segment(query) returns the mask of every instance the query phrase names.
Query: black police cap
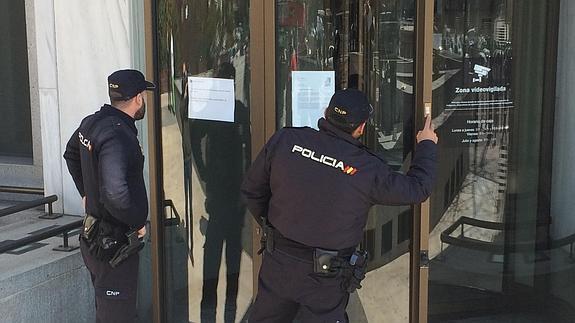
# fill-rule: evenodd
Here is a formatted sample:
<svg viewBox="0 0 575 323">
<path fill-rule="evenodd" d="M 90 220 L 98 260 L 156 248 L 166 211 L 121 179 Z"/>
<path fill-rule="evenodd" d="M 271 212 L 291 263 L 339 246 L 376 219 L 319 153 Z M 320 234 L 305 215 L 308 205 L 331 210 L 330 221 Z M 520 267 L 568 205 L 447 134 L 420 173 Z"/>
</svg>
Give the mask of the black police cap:
<svg viewBox="0 0 575 323">
<path fill-rule="evenodd" d="M 326 110 L 326 119 L 331 123 L 342 130 L 349 131 L 355 130 L 359 125 L 368 120 L 373 110 L 373 109 L 366 95 L 362 92 L 356 89 L 345 89 L 336 92 L 332 97 Z"/>
<path fill-rule="evenodd" d="M 139 93 L 145 90 L 151 90 L 155 89 L 155 85 L 152 82 L 146 81 L 144 75 L 139 71 L 131 69 L 127 69 L 123 70 L 119 70 L 111 74 L 108 78 L 109 95 L 112 100 L 126 101 L 134 97 Z"/>
</svg>

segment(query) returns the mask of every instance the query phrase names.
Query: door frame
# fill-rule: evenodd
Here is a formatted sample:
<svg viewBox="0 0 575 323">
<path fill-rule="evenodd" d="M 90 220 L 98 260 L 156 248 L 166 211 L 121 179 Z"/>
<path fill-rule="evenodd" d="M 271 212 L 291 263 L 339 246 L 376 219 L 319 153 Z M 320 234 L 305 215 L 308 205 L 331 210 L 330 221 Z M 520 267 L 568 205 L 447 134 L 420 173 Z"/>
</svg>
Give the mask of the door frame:
<svg viewBox="0 0 575 323">
<path fill-rule="evenodd" d="M 538 187 L 537 200 L 538 214 L 550 215 L 552 169 L 556 91 L 557 71 L 557 60 L 559 41 L 559 16 L 561 0 L 551 0 L 546 3 L 545 22 L 545 38 L 543 58 L 544 65 L 542 98 L 541 103 L 550 109 L 543 109 L 540 122 L 541 137 L 539 142 Z M 429 239 L 430 199 L 415 207 L 412 238 L 410 277 L 410 322 L 428 322 L 429 287 L 429 260 L 428 255 Z M 435 0 L 417 0 L 416 53 L 416 100 L 415 104 L 416 116 L 416 129 L 421 129 L 423 125 L 423 118 L 426 106 L 432 107 L 433 45 L 433 30 L 435 14 Z M 513 272 L 504 267 L 503 279 L 513 278 Z M 548 232 L 537 232 L 537 239 L 546 241 Z M 504 280 L 504 288 L 514 288 L 511 281 Z M 540 265 L 535 267 L 535 272 L 546 270 Z M 546 282 L 536 281 L 535 290 Z M 544 223 L 550 219 L 546 218 L 538 219 L 538 223 Z M 505 241 L 506 248 L 512 242 Z M 513 250 L 506 250 L 505 255 L 509 254 Z M 515 40 L 512 48 L 516 49 Z M 506 234 L 506 240 L 511 238 Z"/>
<path fill-rule="evenodd" d="M 147 96 L 153 96 L 153 100 L 147 100 L 148 146 L 149 180 L 150 225 L 151 248 L 152 308 L 152 321 L 158 323 L 168 321 L 165 309 L 164 271 L 165 265 L 163 247 L 164 247 L 163 192 L 161 122 L 161 108 L 160 95 L 155 91 Z M 158 48 L 159 44 L 156 19 L 157 15 L 157 1 L 147 0 L 144 2 L 145 48 L 146 52 L 145 59 L 145 71 L 146 79 L 153 80 L 155 84 L 159 84 L 160 77 Z"/>
<path fill-rule="evenodd" d="M 263 0 L 251 0 L 250 7 L 250 60 L 257 64 L 250 64 L 251 75 L 250 80 L 250 91 L 252 135 L 252 160 L 254 160 L 266 141 L 272 136 L 276 129 L 275 90 L 275 1 Z M 253 293 L 254 300 L 258 287 L 258 275 L 261 264 L 262 258 L 258 253 L 262 232 L 260 227 L 252 218 L 252 235 Z"/>
<path fill-rule="evenodd" d="M 264 26 L 274 26 L 275 10 L 275 3 L 268 0 L 251 0 L 250 9 L 250 53 L 251 61 L 262 63 L 250 65 L 251 71 L 250 95 L 251 109 L 252 158 L 254 158 L 265 142 L 275 131 L 275 109 L 265 109 L 266 106 L 275 107 L 275 47 L 265 45 L 275 43 L 275 28 L 264 28 Z M 152 321 L 158 323 L 167 321 L 165 285 L 164 222 L 162 144 L 161 135 L 162 127 L 160 94 L 153 91 L 152 99 L 148 101 L 148 124 L 149 172 L 150 220 L 151 226 L 149 234 L 152 238 L 151 242 L 152 312 Z M 144 7 L 146 66 L 146 79 L 154 80 L 157 85 L 160 79 L 160 68 L 158 52 L 159 42 L 157 32 L 158 1 L 144 0 Z M 255 222 L 252 222 L 253 240 L 252 252 L 254 256 L 253 264 L 254 298 L 257 291 L 257 275 L 261 262 L 261 256 L 257 255 L 261 231 Z"/>
<path fill-rule="evenodd" d="M 415 130 L 423 128 L 425 112 L 432 113 L 433 36 L 434 14 L 435 0 L 416 0 L 416 38 L 415 61 Z M 428 290 L 429 268 L 429 234 L 430 200 L 428 199 L 421 204 L 414 206 L 414 218 L 412 230 L 412 238 L 410 266 L 410 323 L 426 323 L 428 319 Z M 412 137 L 416 138 L 415 132 Z"/>
<path fill-rule="evenodd" d="M 252 159 L 276 130 L 276 120 L 275 48 L 276 44 L 275 25 L 275 12 L 276 2 L 267 0 L 250 0 L 250 50 L 250 89 L 252 140 Z M 164 279 L 164 242 L 162 156 L 160 96 L 154 91 L 152 100 L 148 100 L 148 121 L 150 216 L 152 242 L 151 246 L 153 322 L 166 322 Z M 414 206 L 414 219 L 411 230 L 409 301 L 410 311 L 410 323 L 427 322 L 428 285 L 429 268 L 426 256 L 428 248 L 429 226 L 429 200 L 422 204 Z M 432 89 L 432 72 L 434 0 L 416 0 L 416 17 L 415 84 L 415 130 L 423 127 L 425 106 L 431 107 Z M 157 1 L 145 0 L 144 7 L 146 61 L 146 77 L 156 82 L 160 79 L 157 28 Z M 259 226 L 252 220 L 253 244 L 253 285 L 254 298 L 257 292 L 257 277 L 261 263 L 261 257 L 257 255 L 261 233 Z"/>
</svg>

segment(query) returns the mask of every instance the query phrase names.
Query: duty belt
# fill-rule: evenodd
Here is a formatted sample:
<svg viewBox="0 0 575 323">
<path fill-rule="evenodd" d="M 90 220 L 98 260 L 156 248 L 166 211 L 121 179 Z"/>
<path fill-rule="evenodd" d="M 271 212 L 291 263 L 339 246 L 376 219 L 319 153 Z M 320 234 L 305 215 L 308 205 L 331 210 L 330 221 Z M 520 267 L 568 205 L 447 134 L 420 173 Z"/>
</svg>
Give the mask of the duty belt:
<svg viewBox="0 0 575 323">
<path fill-rule="evenodd" d="M 138 236 L 138 230 L 133 230 L 126 233 L 120 234 L 114 230 L 114 225 L 86 213 L 83 223 L 83 230 L 80 236 L 81 239 L 84 239 L 88 246 L 89 252 L 99 260 L 108 262 L 112 268 L 115 268 L 132 255 L 137 253 L 144 247 L 144 243 Z"/>
<path fill-rule="evenodd" d="M 340 250 L 331 250 L 311 247 L 292 240 L 285 237 L 278 231 L 272 228 L 273 232 L 273 237 L 274 241 L 275 249 L 279 250 L 289 255 L 304 261 L 312 263 L 319 253 L 330 253 L 334 256 L 345 258 L 349 258 L 353 254 L 356 249 L 355 247 L 348 248 Z"/>
<path fill-rule="evenodd" d="M 342 278 L 341 287 L 345 292 L 351 293 L 361 287 L 361 282 L 365 277 L 367 266 L 368 256 L 366 251 L 358 250 L 354 247 L 338 250 L 330 250 L 311 247 L 284 237 L 280 232 L 276 230 L 267 222 L 267 218 L 264 218 L 262 222 L 263 233 L 261 242 L 262 247 L 258 253 L 262 253 L 264 250 L 270 254 L 278 250 L 288 255 L 307 263 L 313 264 L 313 273 L 325 277 L 335 277 L 339 276 Z"/>
</svg>

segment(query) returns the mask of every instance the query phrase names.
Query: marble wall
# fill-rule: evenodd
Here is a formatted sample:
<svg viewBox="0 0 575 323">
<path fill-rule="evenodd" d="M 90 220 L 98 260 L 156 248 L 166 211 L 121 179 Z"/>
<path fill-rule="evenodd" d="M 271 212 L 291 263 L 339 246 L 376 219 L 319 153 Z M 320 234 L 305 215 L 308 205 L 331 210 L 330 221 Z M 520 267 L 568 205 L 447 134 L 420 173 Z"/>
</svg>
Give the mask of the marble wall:
<svg viewBox="0 0 575 323">
<path fill-rule="evenodd" d="M 34 0 L 38 82 L 39 86 L 43 149 L 44 186 L 46 195 L 57 194 L 62 202 L 56 206 L 56 212 L 63 212 L 69 214 L 82 214 L 81 199 L 68 172 L 62 156 L 66 143 L 83 118 L 99 109 L 102 105 L 109 102 L 107 94 L 107 76 L 114 70 L 133 67 L 133 38 L 131 25 L 135 19 L 131 9 L 130 0 L 106 0 L 102 1 L 82 0 Z"/>
<path fill-rule="evenodd" d="M 58 109 L 56 50 L 54 23 L 54 15 L 53 0 L 41 1 L 34 1 L 34 12 L 33 21 L 35 26 L 34 35 L 28 35 L 35 37 L 36 66 L 31 66 L 29 70 L 37 72 L 37 90 L 39 94 L 39 102 L 41 121 L 41 131 L 43 144 L 42 155 L 43 162 L 44 188 L 46 195 L 56 194 L 60 197 L 58 203 L 54 204 L 55 212 L 62 212 L 62 172 L 61 163 L 59 114 Z"/>
</svg>

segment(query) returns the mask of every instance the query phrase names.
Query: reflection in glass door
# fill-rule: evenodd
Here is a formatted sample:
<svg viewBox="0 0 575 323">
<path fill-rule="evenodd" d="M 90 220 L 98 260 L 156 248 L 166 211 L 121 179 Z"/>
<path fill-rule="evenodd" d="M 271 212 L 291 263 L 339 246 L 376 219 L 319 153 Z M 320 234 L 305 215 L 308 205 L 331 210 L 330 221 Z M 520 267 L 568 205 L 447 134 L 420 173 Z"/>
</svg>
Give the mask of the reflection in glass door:
<svg viewBox="0 0 575 323">
<path fill-rule="evenodd" d="M 276 122 L 278 128 L 285 126 L 309 126 L 317 129 L 317 122 L 334 91 L 345 88 L 357 88 L 366 92 L 376 110 L 369 123 L 367 132 L 363 139 L 370 149 L 383 157 L 395 169 L 399 171 L 406 169 L 413 142 L 415 18 L 415 0 L 349 0 L 335 1 L 313 0 L 276 0 Z M 388 207 L 378 206 L 371 209 L 364 237 L 363 246 L 370 253 L 369 271 L 361 289 L 352 295 L 347 309 L 351 322 L 407 322 L 409 318 L 409 254 L 412 211 L 411 207 Z"/>
<path fill-rule="evenodd" d="M 575 299 L 572 290 L 575 269 L 572 250 L 575 237 L 569 214 L 565 213 L 565 200 L 561 200 L 561 190 L 551 192 L 551 165 L 560 165 L 568 161 L 552 161 L 551 147 L 547 146 L 553 139 L 554 88 L 546 85 L 553 80 L 555 68 L 549 49 L 557 45 L 553 40 L 557 20 L 556 1 L 488 0 L 436 0 L 435 18 L 433 87 L 434 119 L 440 138 L 440 170 L 438 183 L 431 198 L 430 235 L 429 317 L 431 322 L 573 322 L 575 318 Z M 564 183 L 557 186 L 566 190 L 569 186 Z M 553 176 L 553 183 L 561 180 Z"/>
<path fill-rule="evenodd" d="M 251 160 L 251 150 L 248 47 L 249 41 L 249 1 L 162 0 L 157 3 L 157 15 L 159 55 L 161 108 L 161 130 L 165 216 L 165 237 L 163 246 L 165 278 L 164 286 L 167 322 L 236 322 L 244 319 L 252 299 L 252 251 L 250 222 L 240 198 L 239 187 Z"/>
</svg>

